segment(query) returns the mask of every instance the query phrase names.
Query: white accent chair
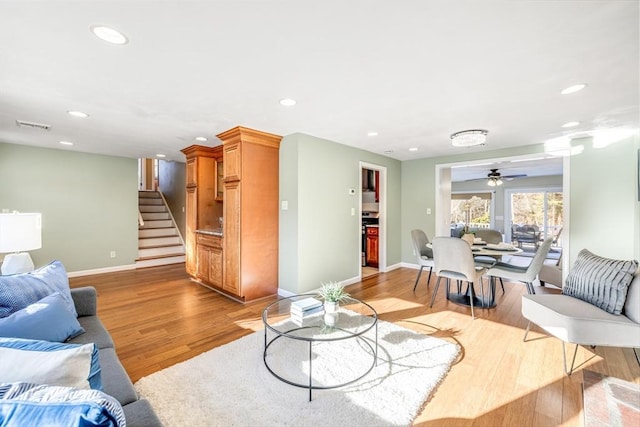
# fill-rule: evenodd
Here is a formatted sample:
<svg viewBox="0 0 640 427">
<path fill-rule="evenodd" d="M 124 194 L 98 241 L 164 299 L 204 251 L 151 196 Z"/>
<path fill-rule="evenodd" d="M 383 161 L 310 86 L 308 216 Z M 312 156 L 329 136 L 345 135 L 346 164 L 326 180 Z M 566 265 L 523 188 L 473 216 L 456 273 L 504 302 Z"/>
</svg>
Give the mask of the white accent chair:
<svg viewBox="0 0 640 427">
<path fill-rule="evenodd" d="M 429 240 L 425 232 L 419 229 L 415 229 L 411 231 L 414 252 L 417 257 L 417 261 L 420 268 L 414 286 L 413 291 L 415 292 L 424 267 L 429 267 L 429 275 L 427 279 L 427 288 L 429 288 L 429 283 L 434 265 L 434 261 L 431 249 L 427 247 Z"/>
<path fill-rule="evenodd" d="M 590 303 L 568 295 L 552 294 L 522 295 L 522 315 L 529 320 L 524 338 L 525 342 L 532 322 L 550 334 L 562 341 L 564 369 L 568 376 L 573 372 L 577 350 L 579 345 L 622 347 L 638 349 L 640 345 L 640 272 L 636 272 L 628 290 L 623 310 L 621 315 L 614 315 Z M 576 344 L 570 367 L 567 367 L 567 358 L 565 346 L 565 342 Z"/>
</svg>

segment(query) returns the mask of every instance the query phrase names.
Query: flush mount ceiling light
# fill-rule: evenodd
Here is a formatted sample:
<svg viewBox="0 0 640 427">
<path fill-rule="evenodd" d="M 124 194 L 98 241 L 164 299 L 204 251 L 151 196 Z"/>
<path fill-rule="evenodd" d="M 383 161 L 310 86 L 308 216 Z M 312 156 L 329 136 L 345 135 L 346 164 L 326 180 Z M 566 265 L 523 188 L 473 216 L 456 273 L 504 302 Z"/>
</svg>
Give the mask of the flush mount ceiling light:
<svg viewBox="0 0 640 427">
<path fill-rule="evenodd" d="M 94 35 L 104 41 L 112 44 L 121 45 L 127 44 L 128 40 L 126 36 L 122 33 L 110 27 L 102 25 L 91 25 L 90 29 Z"/>
<path fill-rule="evenodd" d="M 468 147 L 480 145 L 484 145 L 488 131 L 480 129 L 475 129 L 473 130 L 468 130 L 457 132 L 451 135 L 451 139 L 453 147 Z"/>
<path fill-rule="evenodd" d="M 164 158 L 167 156 L 164 154 L 156 154 L 156 157 L 160 158 Z"/>
<path fill-rule="evenodd" d="M 278 102 L 283 106 L 290 107 L 296 105 L 297 102 L 293 99 L 289 98 L 285 98 L 283 99 L 282 99 Z"/>
<path fill-rule="evenodd" d="M 570 94 L 577 92 L 586 88 L 587 84 L 581 83 L 582 84 L 578 84 L 570 86 L 566 88 L 561 91 L 561 94 L 565 95 Z"/>
<path fill-rule="evenodd" d="M 62 145 L 68 146 L 72 146 L 74 145 L 73 142 L 65 141 L 60 141 L 58 142 Z"/>
<path fill-rule="evenodd" d="M 90 116 L 86 113 L 79 111 L 67 111 L 68 114 L 74 117 L 82 118 L 86 118 Z"/>
<path fill-rule="evenodd" d="M 570 121 L 572 122 L 568 122 L 562 125 L 561 127 L 566 128 L 574 127 L 580 125 L 580 122 L 578 121 Z"/>
<path fill-rule="evenodd" d="M 195 137 L 195 140 L 201 142 L 206 142 L 207 140 L 207 138 L 202 136 L 197 136 L 199 137 Z"/>
<path fill-rule="evenodd" d="M 378 132 L 372 131 L 371 131 L 367 133 L 367 136 L 372 137 L 378 136 Z"/>
<path fill-rule="evenodd" d="M 409 148 L 409 151 L 412 152 L 417 152 L 418 150 L 418 148 L 416 147 L 413 147 Z"/>
</svg>

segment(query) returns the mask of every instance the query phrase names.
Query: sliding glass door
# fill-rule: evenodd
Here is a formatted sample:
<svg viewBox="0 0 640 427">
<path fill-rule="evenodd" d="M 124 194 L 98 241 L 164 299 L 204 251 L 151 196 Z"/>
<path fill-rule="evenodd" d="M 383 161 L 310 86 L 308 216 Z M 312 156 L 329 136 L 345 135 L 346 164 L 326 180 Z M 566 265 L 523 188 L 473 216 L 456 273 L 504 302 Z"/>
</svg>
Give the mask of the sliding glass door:
<svg viewBox="0 0 640 427">
<path fill-rule="evenodd" d="M 523 239 L 519 244 L 531 244 L 537 247 L 539 243 L 547 237 L 554 237 L 554 246 L 561 246 L 561 233 L 563 226 L 563 196 L 562 189 L 554 187 L 539 189 L 512 189 L 506 191 L 505 205 L 505 212 L 511 226 L 506 228 L 505 232 L 507 240 L 517 241 L 517 235 L 533 235 L 536 239 Z"/>
</svg>

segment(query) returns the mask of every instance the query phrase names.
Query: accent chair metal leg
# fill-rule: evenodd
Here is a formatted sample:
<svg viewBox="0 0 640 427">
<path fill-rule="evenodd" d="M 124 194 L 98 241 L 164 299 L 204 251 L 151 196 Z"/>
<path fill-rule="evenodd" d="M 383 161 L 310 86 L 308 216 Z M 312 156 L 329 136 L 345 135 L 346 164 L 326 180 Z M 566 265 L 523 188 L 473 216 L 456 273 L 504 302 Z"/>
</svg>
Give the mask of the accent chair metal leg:
<svg viewBox="0 0 640 427">
<path fill-rule="evenodd" d="M 429 271 L 429 275 L 427 281 L 427 288 L 429 289 L 430 278 L 431 278 L 433 267 L 430 267 Z"/>
<path fill-rule="evenodd" d="M 503 295 L 505 293 L 504 282 L 503 284 L 503 280 L 501 277 L 499 278 L 502 290 Z"/>
<path fill-rule="evenodd" d="M 575 346 L 570 369 L 568 370 L 567 371 L 566 351 L 565 347 L 565 343 L 566 342 L 562 341 L 563 353 L 563 357 L 564 367 L 565 373 L 569 376 L 572 374 L 574 366 L 576 356 L 579 345 L 577 343 Z"/>
<path fill-rule="evenodd" d="M 430 308 L 432 308 L 435 298 L 436 295 L 438 290 L 441 278 L 440 276 L 439 276 L 436 283 L 436 286 L 432 295 L 430 306 Z"/>
<path fill-rule="evenodd" d="M 425 266 L 420 266 L 420 269 L 414 285 L 414 286 L 413 290 L 414 294 L 417 287 L 422 271 L 424 267 Z"/>
<path fill-rule="evenodd" d="M 528 321 L 528 322 L 525 333 L 523 340 L 523 342 L 526 342 L 527 336 L 530 330 L 531 322 L 532 321 Z"/>
</svg>

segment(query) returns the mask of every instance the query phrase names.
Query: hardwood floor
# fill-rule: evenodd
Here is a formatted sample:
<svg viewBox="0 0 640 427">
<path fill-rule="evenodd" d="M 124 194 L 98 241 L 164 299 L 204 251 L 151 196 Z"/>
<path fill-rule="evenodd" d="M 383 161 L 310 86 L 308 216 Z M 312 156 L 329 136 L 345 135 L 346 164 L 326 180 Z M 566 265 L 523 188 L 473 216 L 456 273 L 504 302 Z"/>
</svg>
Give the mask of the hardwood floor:
<svg viewBox="0 0 640 427">
<path fill-rule="evenodd" d="M 476 319 L 472 320 L 469 309 L 446 301 L 442 285 L 432 309 L 428 308 L 436 277 L 427 290 L 424 274 L 414 295 L 412 290 L 417 271 L 403 268 L 387 273 L 380 273 L 348 287 L 349 293 L 373 305 L 382 319 L 427 334 L 457 342 L 461 347 L 461 355 L 416 420 L 415 425 L 438 426 L 582 426 L 582 368 L 640 384 L 640 368 L 632 350 L 615 348 L 579 349 L 576 364 L 582 364 L 570 378 L 563 373 L 561 344 L 557 339 L 548 337 L 534 327 L 527 343 L 522 340 L 527 323 L 522 317 L 520 303 L 525 286 L 505 281 L 505 294 L 498 290 L 496 309 L 476 310 Z M 118 355 L 133 381 L 262 328 L 261 311 L 275 296 L 245 304 L 238 303 L 190 280 L 181 264 L 69 279 L 72 287 L 91 285 L 98 289 L 98 313 L 115 340 Z"/>
</svg>

